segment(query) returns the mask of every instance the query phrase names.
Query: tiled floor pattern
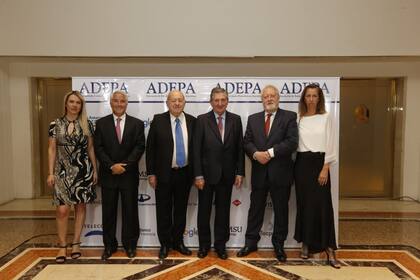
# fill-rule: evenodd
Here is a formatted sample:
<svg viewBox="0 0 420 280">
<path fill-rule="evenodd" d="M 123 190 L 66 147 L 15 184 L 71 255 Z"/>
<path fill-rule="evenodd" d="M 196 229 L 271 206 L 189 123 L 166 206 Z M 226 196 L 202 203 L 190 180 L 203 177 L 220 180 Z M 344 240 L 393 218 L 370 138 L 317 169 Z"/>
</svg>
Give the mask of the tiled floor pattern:
<svg viewBox="0 0 420 280">
<path fill-rule="evenodd" d="M 342 268 L 338 270 L 326 265 L 324 254 L 319 254 L 308 260 L 299 259 L 299 250 L 287 250 L 289 260 L 283 264 L 278 262 L 271 251 L 260 251 L 251 254 L 245 258 L 235 258 L 235 251 L 229 251 L 229 260 L 220 260 L 213 252 L 203 259 L 183 256 L 176 252 L 171 252 L 170 257 L 162 261 L 156 259 L 157 249 L 139 249 L 136 259 L 128 259 L 123 251 L 119 250 L 114 256 L 107 261 L 100 260 L 101 248 L 83 248 L 83 257 L 77 260 L 67 260 L 65 264 L 56 265 L 54 259 L 57 249 L 47 244 L 28 243 L 21 245 L 5 256 L 0 259 L 0 279 L 67 279 L 71 280 L 88 279 L 256 279 L 260 280 L 269 279 L 333 279 L 344 280 L 357 279 L 361 280 L 414 279 L 420 279 L 420 251 L 413 247 L 407 246 L 348 246 L 338 251 L 338 256 L 342 264 Z"/>
<path fill-rule="evenodd" d="M 119 251 L 107 263 L 100 260 L 102 248 L 83 248 L 83 258 L 76 260 L 68 260 L 64 265 L 57 265 L 54 260 L 57 249 L 52 247 L 56 241 L 54 211 L 49 199 L 17 200 L 0 206 L 0 280 L 7 279 L 130 279 L 299 279 L 362 279 L 420 279 L 420 203 L 383 200 L 340 200 L 339 242 L 340 246 L 338 256 L 344 266 L 338 271 L 325 264 L 325 254 L 316 255 L 308 261 L 299 260 L 299 253 L 297 249 L 288 250 L 288 262 L 282 265 L 278 262 L 271 251 L 258 251 L 247 258 L 237 259 L 233 250 L 229 252 L 230 258 L 225 261 L 218 259 L 213 252 L 206 259 L 187 258 L 177 253 L 171 253 L 169 258 L 161 263 L 156 257 L 157 249 L 139 249 L 137 258 L 129 260 L 123 251 Z"/>
</svg>

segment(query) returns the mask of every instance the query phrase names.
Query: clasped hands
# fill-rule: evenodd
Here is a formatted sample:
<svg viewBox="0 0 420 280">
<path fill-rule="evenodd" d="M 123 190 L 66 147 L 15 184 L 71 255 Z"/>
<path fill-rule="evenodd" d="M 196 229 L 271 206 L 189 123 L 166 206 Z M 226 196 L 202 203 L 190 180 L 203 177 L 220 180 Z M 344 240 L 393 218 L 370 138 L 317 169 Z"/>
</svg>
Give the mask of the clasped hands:
<svg viewBox="0 0 420 280">
<path fill-rule="evenodd" d="M 122 163 L 116 163 L 111 166 L 111 170 L 113 175 L 119 175 L 125 172 L 126 171 L 125 166 L 128 164 Z"/>
<path fill-rule="evenodd" d="M 255 160 L 257 160 L 259 163 L 264 165 L 268 163 L 271 159 L 271 157 L 268 151 L 256 151 L 253 156 Z"/>
</svg>

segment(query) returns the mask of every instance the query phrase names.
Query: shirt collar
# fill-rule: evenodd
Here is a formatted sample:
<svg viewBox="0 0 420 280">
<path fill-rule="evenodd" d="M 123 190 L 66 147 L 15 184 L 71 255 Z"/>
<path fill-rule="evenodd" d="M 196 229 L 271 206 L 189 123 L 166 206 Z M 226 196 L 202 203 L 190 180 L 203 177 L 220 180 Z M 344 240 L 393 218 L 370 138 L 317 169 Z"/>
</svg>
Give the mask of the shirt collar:
<svg viewBox="0 0 420 280">
<path fill-rule="evenodd" d="M 121 121 L 125 121 L 126 115 L 126 114 L 125 112 L 122 116 L 118 117 L 114 114 L 113 115 L 114 122 L 116 122 L 119 117 L 121 119 Z"/>
<path fill-rule="evenodd" d="M 226 111 L 221 115 L 220 115 L 224 121 L 226 118 Z M 217 113 L 213 111 L 214 114 L 216 119 L 217 120 L 219 116 L 219 114 L 217 114 Z"/>
<path fill-rule="evenodd" d="M 277 112 L 277 110 L 275 111 L 272 113 L 271 112 L 271 117 L 274 118 Z M 270 113 L 266 111 L 264 113 L 265 118 L 266 117 L 268 117 L 266 116 Z"/>
<path fill-rule="evenodd" d="M 169 112 L 170 117 L 171 121 L 171 123 L 175 122 L 176 118 L 178 118 L 179 119 L 181 123 L 183 123 L 185 119 L 185 116 L 183 112 L 181 112 L 181 114 L 177 117 L 174 116 Z"/>
</svg>

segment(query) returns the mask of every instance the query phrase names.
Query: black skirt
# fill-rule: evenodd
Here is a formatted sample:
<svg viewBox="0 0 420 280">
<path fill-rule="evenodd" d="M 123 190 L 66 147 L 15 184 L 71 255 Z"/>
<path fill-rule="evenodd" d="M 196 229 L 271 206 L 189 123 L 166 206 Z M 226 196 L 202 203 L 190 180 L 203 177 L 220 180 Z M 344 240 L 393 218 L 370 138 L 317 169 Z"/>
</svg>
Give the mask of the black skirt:
<svg viewBox="0 0 420 280">
<path fill-rule="evenodd" d="M 332 203 L 330 177 L 328 173 L 328 181 L 325 186 L 321 186 L 318 182 L 319 174 L 323 167 L 325 153 L 299 152 L 297 154 L 294 172 L 295 180 L 296 197 L 297 205 L 297 210 L 294 239 L 298 242 L 302 242 L 307 245 L 310 253 L 317 253 L 325 250 L 328 248 L 337 249 L 335 234 L 334 219 L 334 215 Z"/>
</svg>

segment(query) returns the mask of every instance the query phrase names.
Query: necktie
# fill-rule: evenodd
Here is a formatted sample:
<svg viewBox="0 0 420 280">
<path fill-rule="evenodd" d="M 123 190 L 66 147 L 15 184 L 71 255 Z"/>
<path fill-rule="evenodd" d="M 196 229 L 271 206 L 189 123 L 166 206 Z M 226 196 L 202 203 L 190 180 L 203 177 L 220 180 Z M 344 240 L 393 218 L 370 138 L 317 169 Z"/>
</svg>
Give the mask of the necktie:
<svg viewBox="0 0 420 280">
<path fill-rule="evenodd" d="M 121 118 L 117 118 L 116 131 L 117 136 L 119 144 L 120 143 L 122 142 L 121 128 L 120 126 Z"/>
<path fill-rule="evenodd" d="M 265 123 L 265 135 L 267 136 L 269 135 L 270 127 L 270 121 L 272 114 L 270 113 L 268 113 L 267 116 Z"/>
<path fill-rule="evenodd" d="M 175 135 L 176 155 L 176 163 L 178 167 L 184 167 L 185 165 L 185 152 L 183 136 L 182 129 L 179 118 L 176 118 L 175 120 L 176 124 L 175 129 Z"/>
<path fill-rule="evenodd" d="M 218 121 L 218 127 L 222 140 L 223 138 L 223 123 L 222 118 L 223 120 L 222 116 L 219 116 L 217 117 Z"/>
</svg>

